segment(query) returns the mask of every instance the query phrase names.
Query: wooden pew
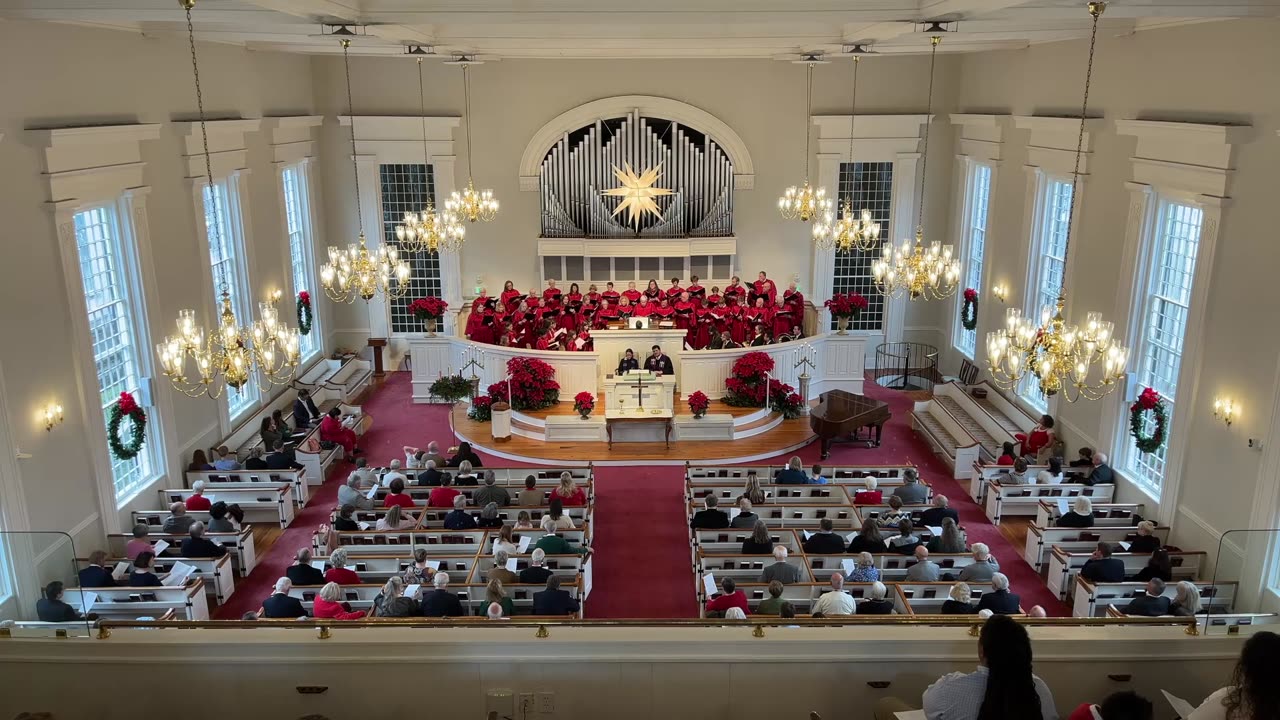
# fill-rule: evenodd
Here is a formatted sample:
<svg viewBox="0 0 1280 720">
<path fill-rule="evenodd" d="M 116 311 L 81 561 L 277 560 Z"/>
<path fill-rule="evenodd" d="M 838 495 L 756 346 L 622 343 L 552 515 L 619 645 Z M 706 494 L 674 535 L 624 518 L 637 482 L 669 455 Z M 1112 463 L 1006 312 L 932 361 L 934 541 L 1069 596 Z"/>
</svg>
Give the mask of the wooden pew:
<svg viewBox="0 0 1280 720">
<path fill-rule="evenodd" d="M 273 484 L 261 483 L 251 485 L 226 483 L 220 486 L 213 492 L 206 491 L 206 496 L 232 504 L 238 504 L 244 512 L 246 521 L 278 524 L 282 528 L 286 528 L 293 520 L 296 510 L 290 484 L 286 483 Z M 195 493 L 192 489 L 160 489 L 161 503 L 166 506 L 176 502 L 184 502 Z"/>
<path fill-rule="evenodd" d="M 896 584 L 908 607 L 913 615 L 921 615 L 940 614 L 943 603 L 949 599 L 950 588 L 956 583 L 951 581 L 929 583 L 917 582 L 904 582 Z M 992 584 L 988 583 L 967 582 L 971 595 L 971 603 L 976 606 L 982 595 L 993 590 Z"/>
<path fill-rule="evenodd" d="M 1145 516 L 1145 505 L 1141 503 L 1094 503 L 1092 506 L 1095 526 L 1103 527 L 1108 526 L 1133 526 L 1137 524 L 1135 518 Z M 1055 501 L 1041 500 L 1037 509 L 1036 519 L 1034 524 L 1042 528 L 1054 526 L 1062 514 L 1060 510 L 1059 502 Z"/>
<path fill-rule="evenodd" d="M 406 510 L 418 518 L 419 522 L 417 527 L 421 529 L 443 529 L 444 518 L 451 510 L 435 508 L 416 507 L 412 510 Z M 549 513 L 550 509 L 544 506 L 536 507 L 507 506 L 499 509 L 499 516 L 505 523 L 514 525 L 520 511 L 530 512 L 532 524 L 538 526 L 543 516 Z M 371 530 L 378 520 L 384 518 L 387 512 L 387 508 L 379 508 L 372 510 L 356 510 L 352 517 L 359 522 L 368 522 Z M 589 519 L 589 509 L 585 507 L 569 507 L 563 509 L 564 515 L 570 518 L 576 526 L 580 526 Z M 471 505 L 467 511 L 476 521 L 480 519 L 481 509 Z M 330 515 L 331 524 L 339 516 L 340 508 L 334 507 Z"/>
<path fill-rule="evenodd" d="M 412 554 L 365 555 L 361 554 L 348 557 L 348 566 L 354 570 L 364 584 L 383 584 L 393 576 L 402 576 L 407 568 L 413 561 Z M 475 553 L 465 555 L 431 555 L 429 563 L 435 563 L 434 568 L 448 573 L 453 581 L 462 584 L 471 574 L 477 561 Z M 313 556 L 312 566 L 322 570 L 327 569 L 329 562 L 328 556 Z"/>
<path fill-rule="evenodd" d="M 1041 527 L 1032 524 L 1028 529 L 1023 558 L 1038 572 L 1042 572 L 1048 561 L 1048 550 L 1054 546 L 1062 546 L 1067 552 L 1092 552 L 1098 542 L 1104 541 L 1114 545 L 1123 542 L 1130 542 L 1137 536 L 1138 528 L 1134 526 L 1097 526 L 1090 528 L 1075 528 Z M 1157 526 L 1153 533 L 1163 543 L 1167 542 L 1170 530 L 1167 526 Z"/>
<path fill-rule="evenodd" d="M 822 519 L 830 519 L 837 531 L 858 530 L 861 526 L 861 520 L 856 510 L 848 506 L 808 505 L 794 503 L 783 505 L 766 505 L 753 510 L 769 527 L 817 530 Z M 691 505 L 690 512 L 696 509 Z"/>
<path fill-rule="evenodd" d="M 873 557 L 883 582 L 904 582 L 909 568 L 916 563 L 914 557 L 895 553 L 874 553 Z M 854 555 L 805 555 L 804 559 L 816 578 L 827 577 L 833 571 L 844 571 L 844 561 L 848 560 L 856 564 L 858 557 Z M 941 574 L 951 573 L 957 575 L 965 567 L 973 562 L 972 554 L 931 554 L 929 559 L 939 565 Z"/>
<path fill-rule="evenodd" d="M 751 536 L 752 530 L 731 528 L 729 529 L 697 530 L 693 532 L 692 539 L 693 546 L 709 553 L 722 553 L 731 554 L 740 550 L 743 542 Z M 773 544 L 785 546 L 791 554 L 797 554 L 803 551 L 797 531 L 769 528 Z"/>
<path fill-rule="evenodd" d="M 84 594 L 91 593 L 96 594 L 96 601 L 86 612 L 96 613 L 101 619 L 135 619 L 141 616 L 159 617 L 170 610 L 174 610 L 178 620 L 203 621 L 210 619 L 204 582 L 198 578 L 188 580 L 185 586 L 141 588 L 107 588 L 65 589 L 63 600 L 84 613 Z M 154 600 L 137 599 L 154 596 Z"/>
<path fill-rule="evenodd" d="M 709 572 L 714 574 L 717 580 L 730 577 L 740 584 L 764 584 L 759 579 L 764 569 L 775 563 L 775 559 L 770 555 L 712 554 L 700 551 L 698 559 L 698 573 L 699 577 Z M 786 562 L 801 572 L 801 579 L 798 583 L 811 583 L 815 581 L 802 556 L 789 556 Z"/>
<path fill-rule="evenodd" d="M 486 586 L 451 582 L 447 590 L 459 596 L 465 613 L 469 616 L 483 615 L 488 606 L 485 597 Z M 370 612 L 373 607 L 374 600 L 381 591 L 382 585 L 362 584 L 362 585 L 341 585 L 345 600 L 351 605 L 352 610 Z M 532 614 L 532 593 L 543 589 L 526 585 L 518 587 L 519 593 L 510 593 L 518 616 Z M 294 586 L 288 594 L 300 600 L 308 615 L 314 615 L 314 601 L 322 586 Z M 561 589 L 569 592 L 571 596 L 582 600 L 581 589 L 576 582 L 562 584 Z M 431 588 L 424 586 L 420 589 L 421 593 L 429 592 Z M 576 617 L 582 619 L 582 602 Z"/>
<path fill-rule="evenodd" d="M 241 577 L 246 577 L 256 566 L 256 554 L 251 526 L 247 524 L 237 532 L 221 533 L 206 532 L 205 537 L 210 540 L 223 545 L 228 551 L 234 566 Z M 154 544 L 157 540 L 163 540 L 169 543 L 169 547 L 161 555 L 161 560 L 181 559 L 181 543 L 190 536 L 186 534 L 176 535 L 157 531 L 150 533 L 146 538 Z M 107 535 L 109 554 L 114 557 L 124 556 L 126 544 L 133 538 L 132 534 L 119 533 Z"/>
<path fill-rule="evenodd" d="M 1147 584 L 1143 582 L 1093 583 L 1077 575 L 1075 579 L 1076 586 L 1073 604 L 1073 617 L 1103 617 L 1107 615 L 1107 609 L 1113 607 L 1122 611 L 1134 597 L 1144 593 Z M 1196 582 L 1203 607 L 1209 608 L 1210 612 L 1232 612 L 1239 584 L 1235 582 L 1204 583 Z M 1162 595 L 1172 601 L 1176 596 L 1176 583 L 1168 583 Z"/>
<path fill-rule="evenodd" d="M 835 485 L 770 485 L 760 485 L 766 497 L 765 504 L 784 504 L 793 502 L 807 504 L 851 504 L 851 499 L 843 487 Z M 743 486 L 735 484 L 699 485 L 686 485 L 686 500 L 701 502 L 707 495 L 714 495 L 722 507 L 727 508 L 735 505 L 743 490 Z"/>
<path fill-rule="evenodd" d="M 414 502 L 416 506 L 427 507 L 432 487 L 414 485 L 405 487 L 405 492 Z M 466 499 L 469 506 L 476 506 L 473 495 L 482 487 L 464 486 L 452 486 Z M 373 499 L 375 506 L 381 506 L 390 492 L 389 488 L 379 486 L 374 492 Z M 594 497 L 593 490 L 588 486 L 581 486 L 587 494 L 587 504 L 582 506 L 571 506 L 564 508 L 575 507 L 590 508 L 594 503 Z M 548 507 L 550 502 L 550 486 L 543 491 L 543 505 L 536 507 Z M 517 492 L 509 489 L 513 501 L 517 500 Z M 514 508 L 518 511 L 521 507 L 514 505 L 504 507 L 508 509 Z M 441 508 L 447 511 L 454 508 Z"/>
<path fill-rule="evenodd" d="M 1075 588 L 1075 578 L 1084 564 L 1091 556 L 1091 552 L 1070 552 L 1059 546 L 1053 546 L 1050 551 L 1047 580 L 1049 589 L 1060 599 L 1065 601 Z M 1173 580 L 1197 580 L 1200 575 L 1200 570 L 1204 565 L 1208 554 L 1203 551 L 1170 552 Z M 1148 563 L 1151 554 L 1114 553 L 1111 557 L 1123 560 L 1127 577 L 1132 577 L 1142 570 Z"/>
<path fill-rule="evenodd" d="M 1214 632 L 1221 633 L 1229 633 L 1241 627 L 1256 625 L 1271 625 L 1280 624 L 1280 615 L 1272 613 L 1221 613 L 1215 612 L 1209 615 L 1197 614 L 1200 633 L 1205 634 Z M 1108 605 L 1105 617 L 1122 619 L 1129 617 L 1114 605 Z"/>
<path fill-rule="evenodd" d="M 162 580 L 166 577 L 175 562 L 181 562 L 196 569 L 190 577 L 203 579 L 206 592 L 212 597 L 217 605 L 224 604 L 234 591 L 234 573 L 229 553 L 221 558 L 190 558 L 165 556 L 154 561 L 152 568 L 154 573 Z M 132 562 L 124 557 L 115 557 L 107 560 L 107 566 L 114 568 L 120 563 L 127 563 L 132 567 Z M 76 561 L 79 570 L 89 565 L 88 559 L 78 557 Z M 128 584 L 128 571 L 126 569 L 124 576 L 116 579 L 118 584 Z"/>
<path fill-rule="evenodd" d="M 356 531 L 346 532 L 331 532 L 327 538 L 318 532 L 313 538 L 313 547 L 316 555 L 328 555 L 330 537 L 351 555 L 374 555 L 403 554 L 411 557 L 416 549 L 424 548 L 432 555 L 474 555 L 485 552 L 491 545 L 496 534 L 485 530 L 405 530 L 397 532 Z M 557 532 L 575 547 L 590 548 L 590 525 L 573 530 L 566 530 Z M 546 533 L 540 530 L 521 530 L 520 535 L 531 537 L 531 546 Z"/>
<path fill-rule="evenodd" d="M 304 470 L 290 470 L 263 470 L 259 471 L 243 470 L 226 472 L 218 471 L 185 471 L 184 476 L 188 488 L 192 487 L 194 482 L 203 480 L 206 484 L 206 493 L 217 495 L 220 486 L 228 483 L 237 484 L 267 483 L 273 485 L 286 482 L 291 485 L 295 502 L 300 507 L 304 507 L 309 500 L 309 486 Z"/>
<path fill-rule="evenodd" d="M 1003 485 L 995 479 L 987 482 L 987 492 L 984 505 L 986 514 L 993 524 L 998 524 L 1004 515 L 1037 515 L 1040 501 L 1045 500 L 1056 502 L 1060 499 L 1071 499 L 1081 495 L 1089 497 L 1092 501 L 1110 502 L 1113 496 L 1115 485 L 1107 484 L 1092 486 L 1070 483 L 1051 485 L 1032 484 L 1026 485 Z"/>
<path fill-rule="evenodd" d="M 968 479 L 968 491 L 971 499 L 980 506 L 985 506 L 988 482 L 993 480 L 1001 474 L 1012 470 L 1012 466 L 1001 466 L 990 463 L 974 463 L 971 467 Z M 1041 470 L 1047 470 L 1048 465 L 1030 465 L 1027 473 L 1033 477 Z"/>
<path fill-rule="evenodd" d="M 830 466 L 824 465 L 823 475 L 828 478 L 829 483 L 839 485 L 865 485 L 865 478 L 872 477 L 877 479 L 879 486 L 892 488 L 903 484 L 903 470 L 915 468 L 915 465 L 904 465 Z M 686 462 L 686 483 L 692 485 L 713 484 L 725 484 L 725 480 L 736 480 L 744 483 L 749 472 L 756 472 L 759 480 L 763 484 L 769 484 L 775 474 L 785 466 L 779 465 L 696 466 Z"/>
</svg>

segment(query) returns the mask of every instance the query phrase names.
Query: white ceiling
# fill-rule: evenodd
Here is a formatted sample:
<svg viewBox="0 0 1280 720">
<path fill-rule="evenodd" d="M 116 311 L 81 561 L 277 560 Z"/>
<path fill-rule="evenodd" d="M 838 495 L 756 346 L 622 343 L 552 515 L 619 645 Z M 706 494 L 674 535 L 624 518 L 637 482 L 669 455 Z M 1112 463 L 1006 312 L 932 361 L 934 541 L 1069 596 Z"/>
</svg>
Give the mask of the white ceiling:
<svg viewBox="0 0 1280 720">
<path fill-rule="evenodd" d="M 364 22 L 367 36 L 352 44 L 353 54 L 400 55 L 408 43 L 432 45 L 438 54 L 473 53 L 488 58 L 783 57 L 803 52 L 836 53 L 850 43 L 870 43 L 881 53 L 916 53 L 928 50 L 928 38 L 920 33 L 923 21 L 942 20 L 956 23 L 939 51 L 966 52 L 1012 48 L 1087 36 L 1090 21 L 1083 0 L 198 0 L 193 15 L 198 38 L 264 50 L 319 54 L 340 52 L 336 39 L 321 37 L 321 22 Z M 177 0 L 0 0 L 0 18 L 62 22 L 156 35 L 185 34 L 185 18 Z M 1280 0 L 1113 0 L 1103 18 L 1102 31 L 1114 36 L 1171 25 L 1235 18 L 1280 16 Z"/>
</svg>

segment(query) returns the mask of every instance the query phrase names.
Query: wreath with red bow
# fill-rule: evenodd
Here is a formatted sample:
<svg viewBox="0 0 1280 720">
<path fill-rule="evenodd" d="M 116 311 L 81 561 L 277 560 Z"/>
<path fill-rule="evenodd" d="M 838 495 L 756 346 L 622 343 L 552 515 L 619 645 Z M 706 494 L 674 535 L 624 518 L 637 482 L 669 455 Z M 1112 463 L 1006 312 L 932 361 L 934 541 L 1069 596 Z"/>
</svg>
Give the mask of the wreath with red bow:
<svg viewBox="0 0 1280 720">
<path fill-rule="evenodd" d="M 972 288 L 968 288 L 964 290 L 961 311 L 961 318 L 962 327 L 967 331 L 972 331 L 976 329 L 977 322 L 976 317 L 976 312 L 978 301 L 978 294 L 976 290 Z"/>
<path fill-rule="evenodd" d="M 1153 388 L 1148 387 L 1143 390 L 1130 409 L 1130 434 L 1134 438 L 1137 449 L 1144 453 L 1152 453 L 1160 449 L 1165 444 L 1167 423 L 1167 408 L 1165 402 Z M 1149 416 L 1154 419 L 1154 428 L 1149 435 L 1144 432 L 1144 427 Z"/>
<path fill-rule="evenodd" d="M 305 336 L 309 335 L 312 329 L 313 321 L 313 312 L 310 297 L 308 292 L 304 290 L 298 293 L 296 303 L 296 312 L 299 325 L 299 331 L 300 335 Z"/>
<path fill-rule="evenodd" d="M 135 458 L 140 452 L 145 441 L 145 432 L 147 417 L 145 412 L 128 392 L 122 392 L 119 399 L 111 408 L 108 421 L 108 439 L 111 452 L 116 459 L 127 460 Z M 126 416 L 132 421 L 129 443 L 123 443 L 120 438 L 120 426 Z"/>
</svg>

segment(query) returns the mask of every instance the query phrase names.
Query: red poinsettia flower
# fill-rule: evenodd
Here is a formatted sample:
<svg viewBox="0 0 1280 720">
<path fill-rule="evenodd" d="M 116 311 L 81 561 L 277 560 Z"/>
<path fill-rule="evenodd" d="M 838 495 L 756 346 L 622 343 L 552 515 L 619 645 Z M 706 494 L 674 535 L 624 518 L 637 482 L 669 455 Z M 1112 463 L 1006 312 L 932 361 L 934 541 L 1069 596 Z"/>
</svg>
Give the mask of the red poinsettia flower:
<svg viewBox="0 0 1280 720">
<path fill-rule="evenodd" d="M 447 302 L 438 297 L 416 298 L 407 308 L 418 320 L 433 319 L 438 319 L 443 316 L 448 307 Z"/>
<path fill-rule="evenodd" d="M 132 413 L 138 409 L 138 405 L 132 395 L 126 392 L 122 392 L 118 400 L 118 405 L 121 413 L 127 415 Z"/>
<path fill-rule="evenodd" d="M 706 412 L 709 407 L 709 398 L 701 391 L 696 391 L 688 397 L 688 404 L 692 413 L 701 415 Z"/>
<path fill-rule="evenodd" d="M 310 305 L 310 296 L 309 292 L 305 290 L 298 293 L 298 299 L 305 305 Z"/>
<path fill-rule="evenodd" d="M 829 309 L 832 315 L 839 318 L 848 318 L 853 317 L 868 307 L 868 300 L 859 293 L 837 293 L 824 302 L 824 306 Z"/>
<path fill-rule="evenodd" d="M 1150 387 L 1146 387 L 1140 394 L 1137 400 L 1138 406 L 1144 410 L 1149 410 L 1154 408 L 1161 400 L 1159 393 Z"/>
<path fill-rule="evenodd" d="M 978 293 L 974 288 L 968 288 L 964 290 L 963 296 L 966 301 L 972 302 L 977 301 Z"/>
</svg>

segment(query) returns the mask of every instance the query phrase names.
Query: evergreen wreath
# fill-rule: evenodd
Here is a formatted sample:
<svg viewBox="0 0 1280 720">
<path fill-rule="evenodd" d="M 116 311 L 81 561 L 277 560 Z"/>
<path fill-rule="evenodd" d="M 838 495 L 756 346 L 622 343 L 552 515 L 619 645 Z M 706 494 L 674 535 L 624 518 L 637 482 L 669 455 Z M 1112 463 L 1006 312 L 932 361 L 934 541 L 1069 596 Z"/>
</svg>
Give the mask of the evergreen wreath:
<svg viewBox="0 0 1280 720">
<path fill-rule="evenodd" d="M 309 293 L 305 290 L 298 293 L 296 304 L 296 312 L 299 325 L 299 333 L 303 336 L 308 336 L 312 330 L 313 320 L 313 312 Z"/>
<path fill-rule="evenodd" d="M 144 444 L 147 419 L 146 413 L 128 392 L 122 392 L 119 399 L 111 408 L 108 423 L 108 440 L 112 456 L 119 460 L 129 460 L 135 458 L 140 452 Z M 119 430 L 125 416 L 132 421 L 131 436 L 128 444 L 121 442 Z"/>
<path fill-rule="evenodd" d="M 961 318 L 962 327 L 967 331 L 972 331 L 976 329 L 977 322 L 976 315 L 978 300 L 978 294 L 976 290 L 972 288 L 968 288 L 964 290 L 961 311 Z"/>
<path fill-rule="evenodd" d="M 1153 388 L 1148 387 L 1144 389 L 1130 409 L 1130 433 L 1138 450 L 1144 453 L 1152 453 L 1160 449 L 1165 444 L 1167 423 L 1167 407 L 1165 402 Z M 1155 427 L 1149 436 L 1142 431 L 1148 414 L 1150 412 L 1155 422 Z"/>
</svg>

